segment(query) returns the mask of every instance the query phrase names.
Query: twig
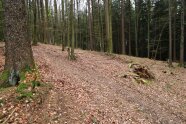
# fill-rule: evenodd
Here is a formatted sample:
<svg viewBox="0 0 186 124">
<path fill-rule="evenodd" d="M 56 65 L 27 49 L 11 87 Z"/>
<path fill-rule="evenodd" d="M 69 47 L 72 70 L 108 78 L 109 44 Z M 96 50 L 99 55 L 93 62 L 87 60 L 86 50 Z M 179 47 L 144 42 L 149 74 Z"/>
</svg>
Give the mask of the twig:
<svg viewBox="0 0 186 124">
<path fill-rule="evenodd" d="M 2 124 L 6 124 L 8 120 L 9 120 L 16 110 L 16 107 L 9 116 Z"/>
</svg>

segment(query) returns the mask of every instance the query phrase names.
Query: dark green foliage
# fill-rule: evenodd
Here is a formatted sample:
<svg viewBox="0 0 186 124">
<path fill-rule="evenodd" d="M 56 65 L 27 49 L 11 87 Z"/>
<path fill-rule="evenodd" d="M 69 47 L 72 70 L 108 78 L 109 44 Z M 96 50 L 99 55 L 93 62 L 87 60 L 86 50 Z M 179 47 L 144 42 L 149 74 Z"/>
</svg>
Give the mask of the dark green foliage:
<svg viewBox="0 0 186 124">
<path fill-rule="evenodd" d="M 28 65 L 26 65 L 24 69 L 21 71 L 26 72 L 32 72 L 32 68 Z"/>
<path fill-rule="evenodd" d="M 36 89 L 34 88 L 37 87 L 41 86 L 41 82 L 37 81 L 32 81 L 32 89 Z"/>
<path fill-rule="evenodd" d="M 16 90 L 16 91 L 19 95 L 18 94 L 17 99 L 22 100 L 20 99 L 27 98 L 32 98 L 33 94 L 32 91 L 31 91 L 27 88 L 29 88 L 29 85 L 25 83 L 20 83 Z"/>
<path fill-rule="evenodd" d="M 0 88 L 6 88 L 12 86 L 8 83 L 10 72 L 6 70 L 4 70 L 0 75 Z"/>
<path fill-rule="evenodd" d="M 25 98 L 32 98 L 33 97 L 33 93 L 31 92 L 22 92 L 18 97 L 17 95 L 17 99 L 20 100 L 24 99 Z"/>
<path fill-rule="evenodd" d="M 19 93 L 23 93 L 28 87 L 29 86 L 25 83 L 20 83 L 18 86 L 16 91 Z"/>
<path fill-rule="evenodd" d="M 10 72 L 6 70 L 4 70 L 0 75 L 0 80 L 4 82 L 8 81 L 9 76 Z"/>
</svg>

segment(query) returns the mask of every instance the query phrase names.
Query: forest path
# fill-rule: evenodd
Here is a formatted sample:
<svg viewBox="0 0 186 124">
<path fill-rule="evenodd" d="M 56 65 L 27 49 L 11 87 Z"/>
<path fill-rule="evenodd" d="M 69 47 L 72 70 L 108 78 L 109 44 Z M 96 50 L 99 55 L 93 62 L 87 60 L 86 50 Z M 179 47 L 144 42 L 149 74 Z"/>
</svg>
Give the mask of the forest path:
<svg viewBox="0 0 186 124">
<path fill-rule="evenodd" d="M 129 62 L 128 56 L 124 61 L 101 53 L 88 51 L 78 50 L 75 51 L 77 57 L 77 61 L 69 61 L 67 58 L 67 51 L 62 52 L 60 47 L 56 46 L 39 44 L 40 45 L 33 48 L 35 60 L 41 73 L 42 78 L 47 82 L 51 83 L 55 86 L 51 91 L 48 100 L 46 100 L 46 104 L 39 110 L 41 114 L 38 120 L 41 123 L 46 124 L 50 123 L 53 124 L 57 123 L 62 124 L 125 124 L 137 123 L 145 124 L 149 123 L 176 124 L 186 123 L 186 93 L 184 89 L 186 88 L 186 79 L 184 76 L 186 72 L 184 69 L 168 69 L 162 62 L 158 62 L 151 65 L 151 68 L 157 78 L 157 80 L 151 84 L 147 85 L 137 84 L 131 77 L 124 78 L 120 77 L 121 73 L 126 73 L 130 71 L 128 65 L 131 60 Z M 170 71 L 176 75 L 164 74 L 162 70 Z M 148 64 L 146 59 L 139 59 L 139 63 Z M 148 60 L 152 63 L 154 61 Z"/>
</svg>

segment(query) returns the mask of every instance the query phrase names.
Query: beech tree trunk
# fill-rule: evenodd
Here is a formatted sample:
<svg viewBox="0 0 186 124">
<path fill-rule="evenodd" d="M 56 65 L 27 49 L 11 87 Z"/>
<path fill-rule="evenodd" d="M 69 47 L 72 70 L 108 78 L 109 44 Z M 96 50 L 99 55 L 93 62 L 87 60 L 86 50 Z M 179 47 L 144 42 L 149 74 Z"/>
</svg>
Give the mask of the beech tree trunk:
<svg viewBox="0 0 186 124">
<path fill-rule="evenodd" d="M 26 67 L 27 66 L 33 67 L 34 66 L 34 62 L 33 57 L 31 46 L 31 41 L 29 40 L 28 31 L 27 18 L 26 5 L 25 0 L 5 0 L 4 2 L 5 12 L 4 10 L 5 20 L 5 28 L 4 32 L 5 36 L 5 70 L 7 70 L 12 71 L 12 70 L 16 71 L 20 71 Z"/>
</svg>

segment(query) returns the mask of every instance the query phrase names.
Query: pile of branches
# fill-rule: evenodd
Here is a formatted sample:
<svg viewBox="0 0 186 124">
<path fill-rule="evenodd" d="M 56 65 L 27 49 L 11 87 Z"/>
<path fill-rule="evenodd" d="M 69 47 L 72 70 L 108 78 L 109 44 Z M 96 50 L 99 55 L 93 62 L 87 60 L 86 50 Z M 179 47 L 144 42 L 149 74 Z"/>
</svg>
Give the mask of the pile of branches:
<svg viewBox="0 0 186 124">
<path fill-rule="evenodd" d="M 154 80 L 155 78 L 154 74 L 153 74 L 147 66 L 143 66 L 139 64 L 130 64 L 130 66 L 129 66 L 131 69 L 132 73 L 134 73 L 133 77 L 137 82 L 138 83 L 146 84 L 147 83 L 150 81 Z"/>
</svg>

